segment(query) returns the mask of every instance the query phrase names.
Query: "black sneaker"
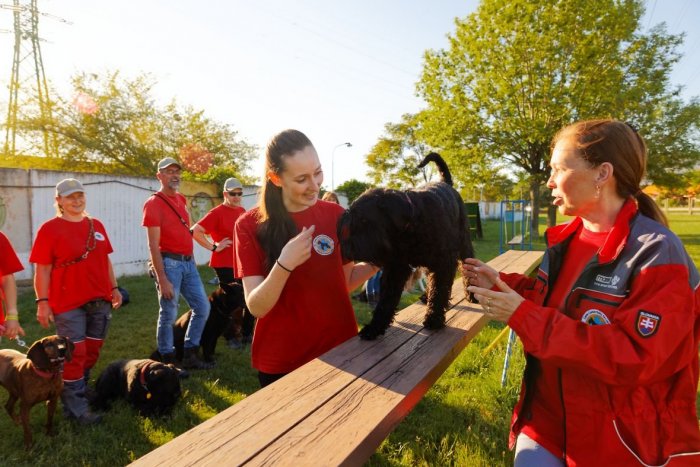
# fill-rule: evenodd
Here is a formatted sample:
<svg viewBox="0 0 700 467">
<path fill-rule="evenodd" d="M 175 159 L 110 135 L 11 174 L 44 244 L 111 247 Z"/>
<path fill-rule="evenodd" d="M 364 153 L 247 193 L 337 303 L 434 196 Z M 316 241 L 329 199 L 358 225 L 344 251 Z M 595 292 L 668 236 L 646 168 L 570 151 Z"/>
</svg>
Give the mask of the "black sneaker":
<svg viewBox="0 0 700 467">
<path fill-rule="evenodd" d="M 185 348 L 183 357 L 182 366 L 187 369 L 210 369 L 214 367 L 214 363 L 206 362 L 200 359 L 198 355 L 198 346 L 193 348 Z"/>
<path fill-rule="evenodd" d="M 243 345 L 238 339 L 234 338 L 227 340 L 227 345 L 228 347 L 236 350 L 240 350 L 243 346 Z"/>
</svg>

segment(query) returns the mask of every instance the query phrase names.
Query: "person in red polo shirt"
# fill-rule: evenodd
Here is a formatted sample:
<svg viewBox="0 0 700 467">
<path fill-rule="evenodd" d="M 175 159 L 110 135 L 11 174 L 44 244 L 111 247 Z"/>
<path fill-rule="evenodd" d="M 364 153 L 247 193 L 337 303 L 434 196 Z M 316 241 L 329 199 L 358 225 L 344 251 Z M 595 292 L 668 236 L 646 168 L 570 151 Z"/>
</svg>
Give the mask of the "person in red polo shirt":
<svg viewBox="0 0 700 467">
<path fill-rule="evenodd" d="M 240 217 L 235 226 L 236 271 L 242 277 L 248 308 L 257 319 L 252 346 L 252 364 L 259 372 L 260 386 L 266 386 L 357 334 L 358 329 L 348 292 L 358 286 L 379 269 L 370 264 L 346 262 L 341 255 L 336 229 L 337 221 L 344 211 L 343 206 L 318 199 L 318 194 L 323 178 L 319 157 L 310 140 L 298 130 L 286 130 L 274 137 L 267 146 L 265 179 L 258 206 Z"/>
<path fill-rule="evenodd" d="M 90 217 L 86 211 L 86 199 L 84 187 L 78 180 L 69 178 L 61 181 L 56 186 L 57 217 L 46 222 L 39 228 L 28 260 L 35 264 L 34 286 L 37 298 L 37 319 L 42 327 L 48 328 L 51 321 L 55 322 L 57 333 L 70 339 L 75 346 L 71 360 L 65 362 L 63 375 L 64 386 L 61 396 L 64 415 L 85 425 L 99 423 L 102 415 L 90 412 L 85 394 L 90 371 L 98 359 L 111 319 L 111 310 L 121 307 L 122 299 L 109 256 L 113 250 L 103 224 L 97 219 Z"/>
<path fill-rule="evenodd" d="M 209 264 L 215 271 L 220 284 L 227 284 L 240 281 L 234 271 L 234 251 L 232 239 L 235 222 L 246 211 L 241 205 L 243 194 L 243 186 L 237 178 L 229 178 L 224 182 L 223 195 L 223 203 L 213 208 L 192 227 L 193 238 L 203 247 L 212 250 L 211 260 Z M 235 316 L 231 326 L 224 334 L 229 347 L 239 348 L 252 337 L 252 331 L 254 324 L 254 318 L 246 308 L 241 316 Z"/>
<path fill-rule="evenodd" d="M 193 257 L 193 243 L 185 197 L 178 192 L 180 183 L 181 165 L 173 158 L 167 157 L 158 162 L 157 175 L 161 188 L 144 203 L 142 224 L 146 229 L 151 262 L 155 271 L 160 305 L 157 327 L 157 338 L 158 352 L 165 363 L 176 363 L 173 331 L 172 327 L 177 317 L 179 298 L 181 293 L 193 311 L 184 340 L 184 354 L 182 366 L 189 369 L 207 369 L 213 366 L 199 359 L 198 352 L 201 336 L 210 311 L 210 304 Z"/>
<path fill-rule="evenodd" d="M 25 333 L 19 323 L 17 305 L 17 289 L 14 277 L 14 273 L 24 269 L 9 240 L 4 233 L 0 232 L 0 336 L 4 336 L 9 339 L 13 339 L 20 335 L 24 337 Z"/>
</svg>

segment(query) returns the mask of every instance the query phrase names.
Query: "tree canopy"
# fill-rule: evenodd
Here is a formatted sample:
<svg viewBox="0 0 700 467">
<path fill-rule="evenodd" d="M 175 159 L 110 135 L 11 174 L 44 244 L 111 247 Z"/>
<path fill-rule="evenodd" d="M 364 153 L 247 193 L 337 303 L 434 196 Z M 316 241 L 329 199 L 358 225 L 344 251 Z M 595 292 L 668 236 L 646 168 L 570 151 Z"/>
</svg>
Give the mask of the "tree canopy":
<svg viewBox="0 0 700 467">
<path fill-rule="evenodd" d="M 642 0 L 573 0 L 550 2 L 535 0 L 482 0 L 474 13 L 457 21 L 447 49 L 426 51 L 423 71 L 417 88 L 427 107 L 412 119 L 412 128 L 419 143 L 442 153 L 461 182 L 489 185 L 495 171 L 506 169 L 524 172 L 528 176 L 530 197 L 534 209 L 533 224 L 536 232 L 540 191 L 547 179 L 551 139 L 560 128 L 575 121 L 588 118 L 609 117 L 632 122 L 648 142 L 650 151 L 649 180 L 676 184 L 698 159 L 698 105 L 696 101 L 686 104 L 679 97 L 679 90 L 671 87 L 668 76 L 679 57 L 677 50 L 683 36 L 667 34 L 663 23 L 643 33 L 640 22 L 643 12 Z M 377 150 L 390 155 L 377 144 Z"/>
<path fill-rule="evenodd" d="M 71 100 L 59 96 L 52 105 L 53 116 L 49 121 L 38 117 L 25 119 L 20 125 L 27 132 L 47 131 L 54 135 L 60 156 L 56 161 L 56 168 L 98 168 L 103 171 L 138 175 L 153 175 L 158 160 L 167 156 L 179 158 L 192 177 L 202 180 L 213 181 L 235 175 L 240 177 L 246 173 L 255 154 L 256 147 L 245 142 L 230 125 L 217 122 L 206 116 L 202 110 L 179 106 L 174 99 L 166 105 L 158 105 L 152 95 L 155 82 L 147 73 L 132 79 L 122 79 L 117 71 L 104 76 L 82 73 L 73 78 L 75 94 Z"/>
</svg>

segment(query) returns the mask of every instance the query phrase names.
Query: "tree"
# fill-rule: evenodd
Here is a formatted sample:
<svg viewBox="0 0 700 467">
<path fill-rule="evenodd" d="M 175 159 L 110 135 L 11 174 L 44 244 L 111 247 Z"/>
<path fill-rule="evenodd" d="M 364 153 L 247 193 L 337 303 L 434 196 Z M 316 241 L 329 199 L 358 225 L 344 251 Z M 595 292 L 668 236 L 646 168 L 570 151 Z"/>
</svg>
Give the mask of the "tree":
<svg viewBox="0 0 700 467">
<path fill-rule="evenodd" d="M 372 185 L 364 182 L 359 181 L 355 179 L 351 179 L 338 186 L 335 191 L 343 193 L 348 197 L 348 204 L 350 204 L 365 191 L 370 188 L 372 188 Z"/>
<path fill-rule="evenodd" d="M 70 100 L 59 97 L 53 104 L 53 118 L 49 122 L 36 117 L 22 122 L 23 129 L 30 131 L 46 130 L 55 135 L 61 156 L 60 165 L 136 175 L 153 175 L 158 160 L 167 156 L 182 158 L 185 170 L 194 178 L 205 179 L 207 171 L 225 166 L 227 173 L 244 174 L 250 167 L 256 148 L 242 140 L 230 125 L 217 122 L 207 117 L 204 112 L 190 107 L 180 107 L 175 100 L 161 107 L 150 94 L 156 82 L 148 75 L 142 75 L 132 80 L 122 79 L 116 71 L 104 77 L 83 73 L 72 78 L 76 96 Z"/>
<path fill-rule="evenodd" d="M 370 168 L 368 175 L 374 184 L 398 189 L 402 188 L 413 187 L 421 183 L 421 174 L 416 168 L 424 156 L 431 151 L 418 135 L 419 131 L 418 122 L 413 114 L 404 114 L 399 124 L 388 123 L 385 126 L 385 136 L 382 136 L 370 151 L 366 158 L 367 164 Z"/>
<path fill-rule="evenodd" d="M 683 37 L 666 34 L 663 24 L 644 34 L 639 31 L 643 7 L 643 0 L 572 0 L 553 2 L 534 0 L 482 0 L 476 12 L 463 19 L 458 19 L 447 50 L 427 51 L 418 91 L 428 105 L 421 113 L 422 130 L 427 143 L 459 155 L 465 166 L 505 164 L 524 171 L 529 176 L 529 195 L 533 208 L 533 231 L 537 233 L 540 192 L 548 176 L 549 148 L 552 138 L 558 129 L 576 120 L 609 116 L 621 119 L 662 124 L 659 118 L 670 105 L 677 105 L 679 116 L 685 107 L 674 97 L 678 90 L 669 90 L 669 75 L 672 65 L 680 58 L 676 50 Z M 649 136 L 651 148 L 657 148 L 653 133 Z"/>
</svg>

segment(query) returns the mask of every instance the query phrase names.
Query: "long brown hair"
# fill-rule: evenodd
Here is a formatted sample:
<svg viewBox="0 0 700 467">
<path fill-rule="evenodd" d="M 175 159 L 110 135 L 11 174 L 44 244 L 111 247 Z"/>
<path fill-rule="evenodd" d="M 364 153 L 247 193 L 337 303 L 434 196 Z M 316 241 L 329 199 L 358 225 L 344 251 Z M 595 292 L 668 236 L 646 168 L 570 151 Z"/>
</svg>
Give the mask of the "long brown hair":
<svg viewBox="0 0 700 467">
<path fill-rule="evenodd" d="M 265 167 L 264 182 L 258 204 L 258 229 L 257 236 L 263 250 L 266 254 L 266 269 L 269 270 L 278 258 L 282 249 L 288 241 L 298 233 L 298 229 L 283 203 L 282 188 L 275 185 L 267 175 L 271 172 L 279 176 L 285 171 L 285 157 L 291 157 L 297 152 L 312 144 L 308 137 L 298 130 L 289 129 L 275 135 L 267 145 Z"/>
<path fill-rule="evenodd" d="M 636 199 L 641 213 L 667 226 L 668 222 L 665 215 L 650 196 L 641 191 L 640 184 L 646 172 L 647 150 L 644 140 L 634 128 L 626 123 L 611 119 L 595 119 L 575 123 L 564 128 L 557 133 L 552 142 L 552 149 L 561 139 L 574 143 L 581 157 L 595 167 L 608 161 L 613 167 L 613 175 L 616 181 L 616 189 L 619 196 L 626 199 L 632 197 Z"/>
</svg>

